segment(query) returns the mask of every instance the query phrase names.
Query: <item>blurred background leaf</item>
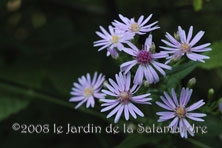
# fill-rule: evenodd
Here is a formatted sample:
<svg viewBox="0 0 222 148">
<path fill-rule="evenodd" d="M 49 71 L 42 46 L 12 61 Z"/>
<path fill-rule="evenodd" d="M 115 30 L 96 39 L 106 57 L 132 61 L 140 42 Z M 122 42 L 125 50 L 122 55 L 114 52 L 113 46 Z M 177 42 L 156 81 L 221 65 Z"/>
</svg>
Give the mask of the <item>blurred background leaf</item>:
<svg viewBox="0 0 222 148">
<path fill-rule="evenodd" d="M 222 41 L 220 41 L 212 43 L 211 47 L 212 49 L 213 50 L 209 52 L 208 55 L 211 58 L 205 62 L 207 63 L 203 63 L 199 65 L 201 68 L 209 70 L 217 68 L 221 68 L 222 66 L 222 59 L 221 61 L 222 53 Z"/>
<path fill-rule="evenodd" d="M 203 5 L 203 0 L 193 0 L 193 6 L 195 11 L 200 11 L 202 9 Z"/>
</svg>

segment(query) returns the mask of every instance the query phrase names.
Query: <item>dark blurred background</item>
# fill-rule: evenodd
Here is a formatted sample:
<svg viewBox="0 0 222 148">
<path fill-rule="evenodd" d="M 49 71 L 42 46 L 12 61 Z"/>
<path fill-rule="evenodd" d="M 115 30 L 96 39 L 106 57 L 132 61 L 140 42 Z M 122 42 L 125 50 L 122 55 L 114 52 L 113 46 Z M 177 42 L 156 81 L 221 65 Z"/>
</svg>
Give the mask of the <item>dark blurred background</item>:
<svg viewBox="0 0 222 148">
<path fill-rule="evenodd" d="M 107 28 L 114 19 L 119 19 L 118 14 L 120 13 L 130 18 L 133 17 L 137 18 L 141 15 L 147 16 L 152 13 L 153 16 L 150 22 L 159 21 L 158 25 L 162 28 L 153 33 L 154 39 L 156 46 L 163 45 L 160 41 L 164 36 L 166 31 L 172 34 L 176 31 L 178 24 L 188 31 L 190 25 L 194 25 L 194 34 L 203 29 L 206 33 L 199 43 L 211 42 L 213 50 L 209 55 L 212 59 L 201 65 L 181 81 L 185 84 L 192 77 L 197 77 L 197 84 L 195 87 L 195 97 L 200 98 L 206 98 L 209 88 L 213 88 L 215 93 L 212 99 L 216 102 L 222 95 L 222 64 L 221 60 L 222 56 L 222 22 L 221 18 L 222 14 L 222 0 L 216 0 L 148 0 L 72 0 L 0 0 L 0 148 L 25 147 L 31 147 L 35 148 L 44 147 L 50 148 L 67 147 L 86 147 L 90 146 L 101 147 L 114 147 L 122 143 L 122 148 L 132 141 L 127 134 L 109 134 L 105 133 L 97 134 L 54 134 L 52 131 L 47 134 L 21 134 L 21 132 L 12 130 L 13 123 L 25 124 L 29 125 L 46 124 L 50 124 L 50 130 L 54 123 L 65 126 L 69 123 L 73 125 L 87 125 L 88 123 L 104 127 L 110 124 L 105 118 L 94 115 L 91 112 L 84 109 L 78 110 L 73 110 L 74 104 L 68 103 L 70 90 L 74 81 L 82 75 L 96 71 L 104 73 L 107 77 L 111 77 L 120 70 L 112 58 L 106 56 L 106 51 L 97 52 L 97 48 L 93 47 L 93 41 L 99 40 L 94 31 L 98 31 L 100 25 Z M 174 141 L 168 141 L 169 138 L 161 138 L 155 135 L 145 135 L 148 142 L 144 142 L 135 147 L 143 146 L 162 147 L 157 145 L 160 142 L 165 143 L 167 147 L 197 147 L 194 143 L 182 139 L 178 136 L 174 136 Z M 210 146 L 217 147 L 217 143 L 222 141 L 217 133 L 203 136 L 198 139 Z M 222 122 L 215 117 L 210 118 L 213 129 L 214 131 Z M 96 106 L 97 111 L 99 112 L 99 106 Z M 125 140 L 126 145 L 121 142 Z"/>
</svg>

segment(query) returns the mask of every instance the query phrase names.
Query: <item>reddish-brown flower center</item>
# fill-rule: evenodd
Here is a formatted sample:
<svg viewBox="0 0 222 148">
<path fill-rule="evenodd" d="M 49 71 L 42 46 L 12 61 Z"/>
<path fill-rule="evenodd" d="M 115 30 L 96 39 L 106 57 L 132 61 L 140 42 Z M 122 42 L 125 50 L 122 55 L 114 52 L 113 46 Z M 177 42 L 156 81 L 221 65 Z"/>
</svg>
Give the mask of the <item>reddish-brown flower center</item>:
<svg viewBox="0 0 222 148">
<path fill-rule="evenodd" d="M 145 64 L 149 63 L 152 59 L 152 54 L 149 52 L 145 50 L 140 50 L 138 54 L 137 55 L 136 59 L 139 64 Z"/>
<path fill-rule="evenodd" d="M 119 100 L 123 103 L 128 103 L 130 101 L 131 97 L 130 93 L 128 92 L 124 92 L 126 91 L 122 92 L 121 92 L 119 96 Z"/>
</svg>

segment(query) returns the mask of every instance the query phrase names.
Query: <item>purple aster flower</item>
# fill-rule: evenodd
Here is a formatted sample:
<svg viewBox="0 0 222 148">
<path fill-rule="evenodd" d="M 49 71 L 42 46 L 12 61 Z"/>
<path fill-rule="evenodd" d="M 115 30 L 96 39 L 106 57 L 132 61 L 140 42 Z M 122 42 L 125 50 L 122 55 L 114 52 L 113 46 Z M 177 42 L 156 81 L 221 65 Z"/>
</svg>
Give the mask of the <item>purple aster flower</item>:
<svg viewBox="0 0 222 148">
<path fill-rule="evenodd" d="M 115 82 L 111 79 L 108 80 L 110 84 L 106 83 L 105 86 L 106 86 L 108 90 L 102 90 L 102 92 L 110 96 L 105 99 L 100 99 L 100 101 L 105 102 L 100 106 L 105 107 L 100 111 L 103 112 L 113 109 L 112 110 L 107 116 L 107 118 L 109 118 L 115 114 L 116 114 L 114 121 L 116 124 L 120 118 L 122 113 L 124 113 L 125 119 L 128 121 L 130 113 L 136 120 L 137 116 L 136 114 L 137 114 L 142 117 L 145 115 L 132 103 L 145 104 L 151 104 L 151 103 L 147 101 L 153 100 L 150 98 L 146 98 L 151 95 L 149 94 L 151 93 L 135 96 L 134 95 L 138 90 L 140 87 L 139 85 L 135 85 L 135 83 L 130 89 L 131 77 L 130 73 L 127 74 L 127 75 L 123 75 L 120 71 L 119 75 L 116 74 L 116 79 L 117 83 Z M 109 99 L 113 97 L 116 99 Z"/>
<path fill-rule="evenodd" d="M 95 71 L 92 81 L 88 72 L 86 75 L 87 76 L 83 76 L 80 78 L 78 78 L 79 83 L 73 83 L 74 87 L 72 88 L 71 95 L 73 95 L 73 97 L 71 97 L 69 101 L 72 102 L 79 102 L 75 108 L 76 109 L 82 105 L 82 104 L 86 102 L 86 106 L 87 108 L 91 106 L 92 107 L 94 107 L 95 103 L 95 98 L 99 99 L 103 99 L 105 96 L 106 95 L 100 92 L 103 83 L 105 79 L 103 75 L 101 74 L 98 75 L 97 71 L 96 73 Z"/>
<path fill-rule="evenodd" d="M 152 14 L 150 14 L 144 21 L 144 17 L 143 15 L 139 17 L 138 21 L 134 21 L 136 20 L 133 18 L 130 19 L 121 15 L 122 14 L 119 14 L 119 18 L 123 21 L 121 22 L 120 22 L 116 20 L 115 19 L 113 23 L 112 23 L 115 27 L 115 28 L 125 32 L 127 32 L 133 35 L 137 34 L 141 35 L 159 28 L 158 26 L 153 26 L 156 25 L 158 21 L 155 22 L 148 25 L 146 25 L 151 18 L 152 16 Z"/>
<path fill-rule="evenodd" d="M 212 50 L 207 46 L 210 46 L 210 43 L 203 44 L 198 46 L 195 46 L 196 43 L 201 39 L 204 34 L 204 31 L 200 31 L 195 35 L 193 39 L 191 39 L 193 34 L 193 26 L 191 26 L 187 35 L 187 37 L 185 32 L 179 25 L 178 28 L 178 33 L 179 41 L 168 33 L 166 33 L 166 38 L 170 41 L 162 40 L 168 47 L 160 46 L 160 48 L 164 49 L 166 53 L 172 54 L 168 59 L 167 63 L 173 60 L 175 61 L 180 59 L 183 55 L 185 55 L 191 60 L 196 61 L 205 62 L 204 59 L 209 59 L 209 57 L 204 55 L 199 54 L 199 53 Z"/>
<path fill-rule="evenodd" d="M 115 48 L 119 50 L 120 52 L 124 47 L 123 43 L 128 43 L 133 37 L 134 36 L 130 35 L 118 30 L 116 30 L 111 26 L 109 26 L 109 32 L 107 32 L 101 25 L 100 28 L 102 32 L 97 31 L 96 34 L 103 39 L 94 42 L 94 47 L 101 46 L 98 50 L 99 51 L 103 50 L 103 49 L 107 48 L 107 56 L 111 55 L 110 54 L 110 50 L 109 49 L 113 49 L 112 50 Z"/>
<path fill-rule="evenodd" d="M 148 35 L 150 36 L 146 39 L 144 47 L 142 50 L 139 50 L 135 45 L 131 44 L 128 45 L 132 48 L 125 48 L 124 51 L 129 54 L 133 56 L 134 60 L 126 62 L 122 64 L 121 63 L 120 69 L 125 72 L 125 74 L 129 72 L 131 68 L 138 64 L 139 65 L 134 78 L 134 83 L 139 84 L 140 84 L 143 82 L 143 78 L 145 77 L 149 84 L 155 83 L 159 81 L 159 77 L 156 71 L 156 70 L 162 74 L 164 77 L 166 74 L 163 69 L 167 69 L 169 70 L 172 68 L 171 67 L 165 64 L 160 63 L 156 61 L 156 59 L 165 58 L 168 56 L 168 55 L 169 54 L 160 52 L 161 53 L 152 53 L 150 49 L 150 48 L 152 45 L 152 35 Z"/>
<path fill-rule="evenodd" d="M 176 94 L 173 88 L 171 92 L 172 94 L 172 98 L 167 94 L 169 93 L 164 92 L 164 97 L 162 96 L 160 97 L 163 102 L 163 103 L 156 101 L 156 104 L 161 107 L 169 111 L 157 112 L 156 114 L 160 116 L 158 122 L 162 122 L 171 119 L 173 119 L 171 123 L 169 125 L 172 129 L 171 133 L 172 131 L 173 134 L 178 126 L 179 124 L 179 131 L 182 138 L 186 138 L 188 137 L 187 132 L 188 131 L 190 135 L 194 136 L 194 130 L 192 126 L 189 123 L 186 118 L 188 118 L 195 121 L 205 121 L 199 117 L 205 117 L 206 115 L 207 114 L 199 113 L 194 113 L 190 112 L 193 111 L 199 108 L 205 104 L 203 101 L 204 100 L 201 100 L 188 107 L 186 107 L 187 104 L 190 99 L 192 93 L 192 89 L 184 88 L 183 87 L 180 95 L 180 99 L 179 102 L 178 102 Z"/>
</svg>

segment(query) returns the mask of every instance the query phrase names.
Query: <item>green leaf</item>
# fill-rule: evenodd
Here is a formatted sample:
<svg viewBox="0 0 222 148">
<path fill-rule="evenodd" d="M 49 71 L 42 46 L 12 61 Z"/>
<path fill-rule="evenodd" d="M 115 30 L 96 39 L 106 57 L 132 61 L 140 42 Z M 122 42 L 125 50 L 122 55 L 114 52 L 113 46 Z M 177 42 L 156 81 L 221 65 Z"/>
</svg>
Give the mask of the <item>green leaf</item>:
<svg viewBox="0 0 222 148">
<path fill-rule="evenodd" d="M 211 47 L 212 48 L 212 52 L 211 50 L 208 55 L 211 58 L 208 60 L 206 60 L 206 63 L 203 63 L 199 65 L 200 67 L 204 69 L 208 69 L 208 70 L 220 67 L 222 67 L 222 59 L 221 61 L 222 53 L 222 41 L 218 41 L 218 42 L 213 43 Z"/>
<path fill-rule="evenodd" d="M 10 94 L 6 95 L 7 94 L 2 95 L 3 93 L 4 92 L 0 91 L 1 94 L 0 99 L 0 121 L 4 120 L 5 119 L 11 115 L 16 113 L 22 110 L 23 109 L 24 109 L 28 106 L 29 102 L 28 100 L 22 99 L 17 96 L 17 98 L 14 94 L 14 96 Z"/>
<path fill-rule="evenodd" d="M 196 68 L 197 64 L 197 62 L 190 61 L 190 62 L 180 65 L 176 66 L 178 67 L 173 68 L 173 70 L 169 71 L 168 74 L 170 74 L 170 75 L 167 80 L 168 80 L 167 84 L 167 88 L 171 89 L 172 88 L 176 87 L 177 83 L 178 85 L 180 81 L 189 74 Z"/>
<path fill-rule="evenodd" d="M 201 10 L 203 5 L 203 1 L 201 0 L 193 0 L 193 6 L 195 11 L 200 11 Z"/>
</svg>

